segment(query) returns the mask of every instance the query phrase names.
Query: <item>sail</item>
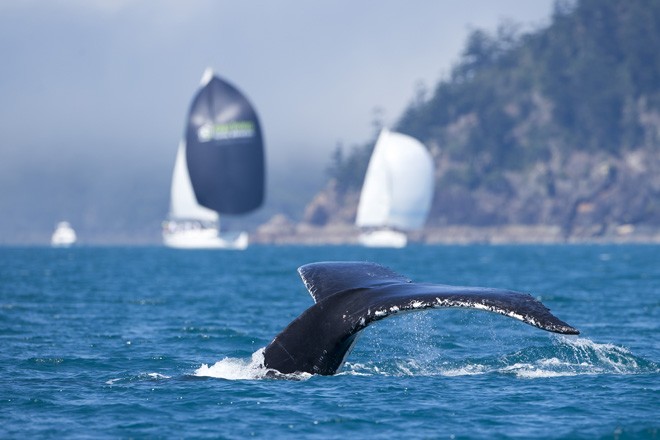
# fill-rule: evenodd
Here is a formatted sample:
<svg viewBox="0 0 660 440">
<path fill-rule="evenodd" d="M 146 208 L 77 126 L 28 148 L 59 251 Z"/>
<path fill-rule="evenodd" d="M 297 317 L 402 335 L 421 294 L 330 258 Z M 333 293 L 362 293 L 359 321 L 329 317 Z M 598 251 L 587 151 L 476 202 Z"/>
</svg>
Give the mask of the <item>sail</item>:
<svg viewBox="0 0 660 440">
<path fill-rule="evenodd" d="M 183 141 L 179 144 L 174 168 L 171 187 L 170 211 L 169 215 L 170 219 L 191 220 L 214 222 L 218 220 L 218 214 L 214 211 L 199 205 L 196 199 L 190 180 L 187 167 L 185 142 Z"/>
<path fill-rule="evenodd" d="M 191 104 L 186 132 L 186 157 L 188 170 L 195 196 L 200 205 L 223 214 L 241 214 L 254 210 L 262 204 L 264 196 L 264 154 L 261 128 L 255 111 L 243 94 L 230 84 L 207 71 L 203 79 L 201 87 Z"/>
<path fill-rule="evenodd" d="M 425 146 L 417 140 L 404 134 L 383 130 L 378 139 L 370 160 L 364 182 L 357 211 L 356 224 L 361 227 L 389 227 L 404 230 L 419 229 L 426 220 L 430 208 L 434 185 L 433 161 Z"/>
</svg>

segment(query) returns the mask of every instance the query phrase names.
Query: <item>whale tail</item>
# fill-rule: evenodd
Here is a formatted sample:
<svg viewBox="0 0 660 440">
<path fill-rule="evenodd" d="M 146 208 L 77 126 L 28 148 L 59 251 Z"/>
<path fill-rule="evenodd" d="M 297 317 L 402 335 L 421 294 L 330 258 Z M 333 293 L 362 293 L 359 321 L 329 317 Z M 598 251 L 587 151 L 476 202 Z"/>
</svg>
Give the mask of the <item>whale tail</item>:
<svg viewBox="0 0 660 440">
<path fill-rule="evenodd" d="M 287 326 L 264 350 L 264 365 L 285 374 L 299 372 L 327 375 L 335 374 L 347 357 L 360 331 L 373 322 L 400 312 L 435 308 L 458 307 L 477 309 L 502 314 L 547 331 L 564 334 L 580 334 L 577 330 L 550 313 L 549 309 L 529 294 L 503 289 L 454 286 L 413 282 L 407 278 L 375 263 L 363 262 L 324 262 L 305 265 L 297 269 L 315 303 Z"/>
</svg>

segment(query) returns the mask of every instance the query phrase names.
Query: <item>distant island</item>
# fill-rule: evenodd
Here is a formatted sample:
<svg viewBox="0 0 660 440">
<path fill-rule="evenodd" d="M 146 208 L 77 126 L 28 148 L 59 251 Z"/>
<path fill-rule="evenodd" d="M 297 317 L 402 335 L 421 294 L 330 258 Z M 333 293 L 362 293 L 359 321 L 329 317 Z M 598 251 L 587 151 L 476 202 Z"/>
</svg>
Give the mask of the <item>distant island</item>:
<svg viewBox="0 0 660 440">
<path fill-rule="evenodd" d="M 421 88 L 393 128 L 422 140 L 433 156 L 436 169 L 434 198 L 427 227 L 410 235 L 411 240 L 426 243 L 551 243 L 574 242 L 660 242 L 660 50 L 660 3 L 643 0 L 582 0 L 556 2 L 549 27 L 522 34 L 515 24 L 503 23 L 493 35 L 478 29 L 470 34 L 461 57 L 447 78 L 440 81 L 430 93 Z M 361 186 L 375 139 L 346 151 L 338 147 L 331 160 L 326 187 L 310 201 L 300 222 L 277 214 L 251 236 L 256 243 L 355 243 L 358 232 L 353 223 Z"/>
</svg>

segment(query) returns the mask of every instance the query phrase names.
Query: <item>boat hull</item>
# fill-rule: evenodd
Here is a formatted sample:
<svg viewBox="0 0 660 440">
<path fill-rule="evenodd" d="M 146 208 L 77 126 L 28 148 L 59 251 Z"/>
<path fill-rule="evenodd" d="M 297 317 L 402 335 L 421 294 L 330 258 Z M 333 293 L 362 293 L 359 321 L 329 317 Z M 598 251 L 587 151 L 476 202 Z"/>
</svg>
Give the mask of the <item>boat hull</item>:
<svg viewBox="0 0 660 440">
<path fill-rule="evenodd" d="M 207 228 L 205 229 L 187 230 L 172 232 L 164 232 L 163 237 L 164 245 L 171 248 L 182 249 L 216 249 L 243 250 L 247 248 L 249 240 L 247 232 L 242 232 L 234 234 L 230 233 L 219 234 L 217 229 L 213 228 Z"/>
<path fill-rule="evenodd" d="M 382 248 L 404 248 L 407 244 L 407 237 L 405 233 L 388 229 L 384 229 L 382 230 L 377 230 L 365 232 L 360 235 L 358 239 L 359 243 L 365 247 Z"/>
<path fill-rule="evenodd" d="M 57 227 L 51 238 L 51 246 L 56 247 L 69 247 L 75 244 L 77 240 L 77 237 L 75 232 L 70 226 L 68 222 L 60 222 Z"/>
</svg>

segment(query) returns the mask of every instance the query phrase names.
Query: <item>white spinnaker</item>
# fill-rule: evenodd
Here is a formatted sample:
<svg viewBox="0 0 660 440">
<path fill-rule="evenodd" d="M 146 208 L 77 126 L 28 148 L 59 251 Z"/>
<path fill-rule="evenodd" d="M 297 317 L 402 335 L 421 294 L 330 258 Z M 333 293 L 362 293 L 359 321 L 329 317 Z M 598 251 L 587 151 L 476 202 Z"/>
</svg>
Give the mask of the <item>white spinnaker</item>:
<svg viewBox="0 0 660 440">
<path fill-rule="evenodd" d="M 185 142 L 181 141 L 178 148 L 172 179 L 170 209 L 169 217 L 172 219 L 179 219 L 196 220 L 214 222 L 218 220 L 218 213 L 202 206 L 198 204 L 190 179 L 187 166 Z"/>
<path fill-rule="evenodd" d="M 421 142 L 407 135 L 383 130 L 378 139 L 368 166 L 360 198 L 356 220 L 357 227 L 390 227 L 407 230 L 420 228 L 424 224 L 430 208 L 434 185 L 433 160 L 426 148 Z"/>
</svg>

